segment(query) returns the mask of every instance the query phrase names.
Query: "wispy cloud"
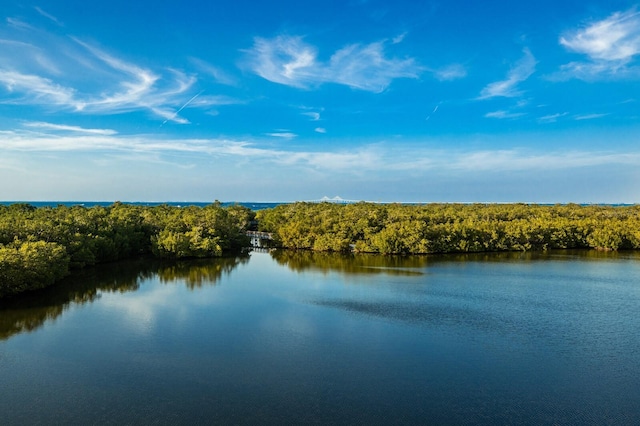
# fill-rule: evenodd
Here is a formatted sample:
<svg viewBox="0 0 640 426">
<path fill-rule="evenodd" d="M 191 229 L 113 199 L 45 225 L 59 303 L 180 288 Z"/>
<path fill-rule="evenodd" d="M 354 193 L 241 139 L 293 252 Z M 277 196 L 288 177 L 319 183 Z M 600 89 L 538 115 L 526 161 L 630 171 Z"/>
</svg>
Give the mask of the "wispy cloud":
<svg viewBox="0 0 640 426">
<path fill-rule="evenodd" d="M 213 65 L 201 59 L 192 57 L 190 60 L 196 67 L 200 71 L 213 78 L 217 83 L 230 86 L 237 86 L 238 82 L 236 78 L 220 68 Z"/>
<path fill-rule="evenodd" d="M 323 82 L 319 74 L 319 67 L 316 63 L 317 53 L 313 47 L 304 43 L 301 37 L 294 37 L 280 36 L 271 40 L 261 38 L 255 38 L 253 48 L 248 51 L 250 66 L 255 73 L 270 81 L 282 84 L 298 87 L 304 87 L 310 83 Z"/>
<path fill-rule="evenodd" d="M 438 80 L 443 81 L 448 81 L 460 79 L 466 77 L 467 73 L 466 69 L 463 65 L 459 64 L 452 64 L 447 66 L 433 71 L 434 75 Z"/>
<path fill-rule="evenodd" d="M 610 114 L 607 113 L 596 113 L 594 114 L 577 115 L 573 118 L 578 121 L 583 120 L 589 120 L 601 118 L 606 116 Z"/>
<path fill-rule="evenodd" d="M 287 131 L 280 131 L 278 132 L 266 133 L 267 136 L 275 137 L 279 138 L 288 139 L 292 139 L 297 137 L 298 135 L 294 133 Z"/>
<path fill-rule="evenodd" d="M 487 99 L 497 97 L 515 97 L 519 96 L 523 93 L 518 89 L 518 85 L 528 79 L 534 73 L 537 62 L 530 50 L 526 48 L 523 51 L 524 55 L 512 68 L 507 75 L 506 79 L 489 84 L 481 91 L 479 99 Z"/>
<path fill-rule="evenodd" d="M 45 17 L 53 22 L 57 25 L 59 26 L 63 26 L 63 25 L 59 20 L 59 19 L 43 10 L 43 9 L 37 6 L 33 8 L 41 15 Z"/>
<path fill-rule="evenodd" d="M 16 18 L 8 17 L 6 20 L 7 24 L 11 27 L 21 29 L 32 29 L 34 28 L 30 25 L 21 20 Z"/>
<path fill-rule="evenodd" d="M 554 77 L 559 78 L 572 78 L 591 79 L 604 76 L 627 76 L 631 73 L 637 77 L 640 73 L 637 69 L 630 68 L 630 63 L 640 52 L 640 13 L 635 8 L 622 12 L 616 12 L 607 18 L 590 24 L 585 27 L 570 31 L 561 36 L 559 40 L 560 44 L 569 50 L 587 56 L 587 60 L 580 62 L 572 62 L 562 66 L 561 71 Z"/>
<path fill-rule="evenodd" d="M 466 150 L 400 149 L 394 144 L 377 143 L 340 150 L 297 151 L 292 149 L 278 149 L 262 147 L 260 142 L 223 139 L 160 139 L 147 136 L 123 136 L 111 135 L 104 131 L 69 127 L 70 132 L 62 132 L 65 126 L 42 123 L 31 127 L 49 128 L 54 132 L 49 134 L 26 131 L 0 131 L 0 157 L 5 158 L 20 152 L 53 152 L 61 154 L 65 152 L 114 153 L 122 160 L 159 162 L 162 157 L 170 158 L 178 154 L 200 158 L 204 156 L 223 157 L 239 164 L 249 160 L 295 168 L 300 167 L 343 173 L 360 173 L 364 171 L 424 173 L 428 171 L 457 172 L 487 172 L 563 170 L 611 165 L 628 165 L 640 167 L 640 151 L 631 152 L 566 150 L 548 151 L 525 150 L 519 149 L 470 151 Z"/>
<path fill-rule="evenodd" d="M 168 84 L 161 84 L 161 77 L 153 72 L 115 57 L 95 47 L 76 39 L 77 43 L 86 48 L 93 56 L 107 65 L 113 70 L 121 73 L 126 79 L 120 83 L 114 91 L 93 99 L 89 98 L 84 102 L 83 109 L 93 112 L 111 113 L 143 109 L 147 109 L 153 113 L 165 119 L 164 123 L 171 121 L 185 125 L 189 121 L 179 116 L 179 112 L 199 96 L 199 93 L 194 95 L 175 110 L 176 103 L 185 96 L 196 82 L 196 78 L 177 70 L 169 70 Z"/>
<path fill-rule="evenodd" d="M 562 113 L 558 113 L 546 115 L 539 118 L 538 117 L 538 122 L 543 123 L 552 123 L 557 122 L 558 119 L 562 117 L 566 116 L 569 114 L 566 112 Z"/>
<path fill-rule="evenodd" d="M 323 134 L 327 133 L 327 130 L 325 128 L 321 127 L 318 127 L 314 129 L 315 132 Z"/>
<path fill-rule="evenodd" d="M 385 42 L 376 42 L 368 44 L 353 44 L 345 46 L 334 53 L 327 62 L 319 61 L 317 49 L 313 46 L 306 43 L 301 36 L 279 36 L 273 39 L 255 38 L 253 47 L 247 53 L 249 67 L 258 75 L 272 82 L 300 88 L 309 88 L 326 83 L 342 84 L 352 88 L 378 93 L 384 91 L 396 78 L 417 78 L 421 69 L 412 58 L 405 59 L 387 58 L 385 51 Z"/>
<path fill-rule="evenodd" d="M 371 170 L 383 163 L 376 150 L 368 147 L 341 151 L 298 151 L 264 148 L 253 142 L 221 139 L 160 139 L 143 136 L 117 136 L 97 134 L 91 135 L 51 134 L 11 131 L 0 132 L 3 143 L 0 147 L 0 153 L 39 152 L 52 152 L 59 153 L 70 152 L 117 153 L 120 160 L 159 162 L 162 155 L 170 157 L 174 154 L 203 156 L 224 157 L 241 162 L 248 160 L 266 162 L 289 167 L 301 167 L 326 170 L 342 170 L 346 171 L 356 168 Z M 289 137 L 283 134 L 273 134 L 277 137 Z"/>
<path fill-rule="evenodd" d="M 404 32 L 392 38 L 392 40 L 391 40 L 393 44 L 398 44 L 404 41 L 408 33 L 406 32 Z"/>
<path fill-rule="evenodd" d="M 451 165 L 452 168 L 477 171 L 492 171 L 497 172 L 501 171 L 542 170 L 557 170 L 618 164 L 633 165 L 640 165 L 640 152 L 622 153 L 586 151 L 562 151 L 542 153 L 513 149 L 515 150 L 501 150 L 481 151 L 459 155 Z"/>
<path fill-rule="evenodd" d="M 308 112 L 303 112 L 300 114 L 310 117 L 311 122 L 312 121 L 319 121 L 321 116 L 322 115 L 318 112 L 310 111 Z"/>
<path fill-rule="evenodd" d="M 139 103 L 141 97 L 149 93 L 160 77 L 156 75 L 151 71 L 126 62 L 115 57 L 93 46 L 78 39 L 73 39 L 80 45 L 87 49 L 96 58 L 101 61 L 115 71 L 119 71 L 130 78 L 121 82 L 120 86 L 123 90 L 103 96 L 96 100 L 90 101 L 91 105 L 95 107 L 106 106 L 124 106 L 132 104 Z M 193 83 L 193 79 L 189 83 L 178 81 L 178 85 L 180 88 L 177 92 L 181 93 Z"/>
<path fill-rule="evenodd" d="M 484 115 L 484 117 L 488 118 L 507 119 L 512 119 L 521 117 L 527 114 L 525 113 L 512 112 L 504 110 L 499 110 L 497 111 L 490 112 Z"/>
<path fill-rule="evenodd" d="M 71 107 L 77 110 L 81 110 L 84 104 L 76 99 L 76 94 L 75 90 L 55 83 L 50 79 L 30 74 L 25 74 L 0 68 L 0 84 L 4 86 L 8 93 L 17 95 L 0 102 L 5 103 L 38 103 Z"/>
<path fill-rule="evenodd" d="M 84 128 L 77 126 L 55 124 L 51 123 L 43 122 L 27 122 L 23 124 L 25 127 L 34 128 L 45 130 L 49 130 L 67 132 L 98 135 L 114 135 L 118 133 L 117 131 L 110 129 L 98 129 Z"/>
<path fill-rule="evenodd" d="M 30 105 L 89 114 L 110 114 L 145 111 L 165 121 L 185 124 L 190 122 L 180 114 L 187 107 L 206 109 L 210 105 L 223 105 L 239 102 L 226 97 L 212 95 L 200 97 L 194 89 L 197 82 L 196 76 L 176 69 L 150 69 L 121 58 L 79 38 L 73 37 L 64 37 L 38 29 L 26 24 L 20 25 L 13 21 L 9 21 L 10 26 L 19 26 L 19 30 L 10 31 L 5 34 L 0 30 L 0 46 L 4 45 L 7 49 L 0 49 L 0 103 Z M 40 9 L 35 10 L 49 19 L 55 18 Z"/>
</svg>

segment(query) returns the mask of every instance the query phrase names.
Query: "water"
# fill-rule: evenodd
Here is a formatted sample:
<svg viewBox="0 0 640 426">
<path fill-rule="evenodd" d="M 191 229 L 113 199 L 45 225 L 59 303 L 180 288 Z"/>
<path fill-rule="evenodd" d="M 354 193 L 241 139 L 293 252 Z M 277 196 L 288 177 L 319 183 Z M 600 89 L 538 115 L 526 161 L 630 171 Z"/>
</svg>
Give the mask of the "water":
<svg viewBox="0 0 640 426">
<path fill-rule="evenodd" d="M 96 206 L 107 207 L 112 205 L 115 201 L 0 201 L 0 205 L 9 205 L 23 203 L 29 204 L 35 207 L 55 207 L 62 205 L 67 207 L 80 206 L 89 208 Z M 213 203 L 215 201 L 207 202 L 179 201 L 153 202 L 134 201 L 123 202 L 132 205 L 150 207 L 162 205 L 166 205 L 178 207 L 185 207 L 189 206 L 204 207 Z M 288 204 L 291 202 L 257 202 L 249 201 L 243 202 L 228 201 L 220 203 L 223 206 L 240 205 L 248 208 L 254 211 L 273 208 L 283 204 Z M 634 204 L 626 204 L 620 203 L 618 204 L 597 204 L 605 206 L 618 207 L 632 206 Z M 426 204 L 424 203 L 400 202 L 400 204 L 414 205 L 415 204 Z M 579 204 L 583 206 L 592 205 L 594 204 Z M 553 204 L 542 204 L 541 205 L 553 206 Z M 318 202 L 319 200 L 311 202 Z"/>
<path fill-rule="evenodd" d="M 640 255 L 633 253 L 562 252 L 558 253 L 412 257 L 347 256 L 293 252 L 253 252 L 250 257 L 179 263 L 136 261 L 106 265 L 75 274 L 54 289 L 0 303 L 0 411 L 3 425 L 24 424 L 515 424 L 634 424 L 640 416 L 640 317 Z"/>
<path fill-rule="evenodd" d="M 67 206 L 65 207 L 81 206 L 89 208 L 98 206 L 101 207 L 107 207 L 113 205 L 114 201 L 0 201 L 0 205 L 9 205 L 22 203 L 29 204 L 35 207 L 48 207 Z M 162 205 L 167 205 L 177 207 L 189 207 L 187 206 L 203 207 L 208 206 L 215 201 L 207 202 L 192 202 L 188 201 L 178 202 L 173 201 L 169 202 L 150 202 L 134 201 L 132 202 L 125 202 L 124 204 L 147 207 L 152 207 Z M 240 205 L 248 208 L 254 211 L 265 209 L 273 208 L 281 204 L 288 204 L 284 202 L 221 202 L 222 206 Z"/>
</svg>

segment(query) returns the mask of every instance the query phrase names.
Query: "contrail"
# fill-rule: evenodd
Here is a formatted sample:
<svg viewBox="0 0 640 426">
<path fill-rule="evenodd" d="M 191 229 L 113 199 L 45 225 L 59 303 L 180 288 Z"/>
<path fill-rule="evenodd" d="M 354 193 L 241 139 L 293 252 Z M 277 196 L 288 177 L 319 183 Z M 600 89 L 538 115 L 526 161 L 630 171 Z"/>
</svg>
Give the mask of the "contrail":
<svg viewBox="0 0 640 426">
<path fill-rule="evenodd" d="M 174 119 L 179 113 L 193 101 L 205 91 L 203 90 L 202 90 L 191 98 L 174 113 L 171 117 L 166 119 L 161 125 L 161 127 L 165 124 L 170 120 Z"/>
<path fill-rule="evenodd" d="M 432 115 L 437 112 L 440 104 L 441 103 L 437 104 L 431 114 L 427 116 L 425 120 L 428 121 L 430 119 L 431 115 Z"/>
</svg>

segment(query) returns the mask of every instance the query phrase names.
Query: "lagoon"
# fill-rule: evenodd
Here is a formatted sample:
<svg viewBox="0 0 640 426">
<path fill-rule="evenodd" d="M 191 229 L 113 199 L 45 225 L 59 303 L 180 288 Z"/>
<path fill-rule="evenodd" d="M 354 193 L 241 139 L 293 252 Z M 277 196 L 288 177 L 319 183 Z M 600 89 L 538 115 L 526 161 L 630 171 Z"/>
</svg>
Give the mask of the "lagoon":
<svg viewBox="0 0 640 426">
<path fill-rule="evenodd" d="M 637 252 L 603 253 L 594 251 L 390 257 L 285 251 L 255 252 L 243 257 L 169 263 L 149 259 L 103 265 L 75 273 L 59 285 L 34 294 L 0 302 L 0 410 L 4 425 L 35 424 L 614 424 L 631 424 L 640 418 L 640 256 Z"/>
</svg>

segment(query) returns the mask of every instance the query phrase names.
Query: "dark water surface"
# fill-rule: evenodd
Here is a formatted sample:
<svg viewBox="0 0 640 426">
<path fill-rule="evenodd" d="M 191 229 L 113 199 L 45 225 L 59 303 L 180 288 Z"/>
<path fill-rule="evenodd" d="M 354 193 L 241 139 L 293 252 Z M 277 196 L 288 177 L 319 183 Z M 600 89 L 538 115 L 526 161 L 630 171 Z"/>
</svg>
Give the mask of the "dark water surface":
<svg viewBox="0 0 640 426">
<path fill-rule="evenodd" d="M 40 424 L 363 424 L 636 424 L 640 418 L 640 257 L 633 253 L 606 254 L 593 252 L 416 257 L 348 256 L 289 252 L 253 253 L 251 257 L 167 264 L 154 261 L 123 262 L 79 272 L 55 288 L 27 297 L 0 302 L 0 424 L 5 425 Z"/>
</svg>

